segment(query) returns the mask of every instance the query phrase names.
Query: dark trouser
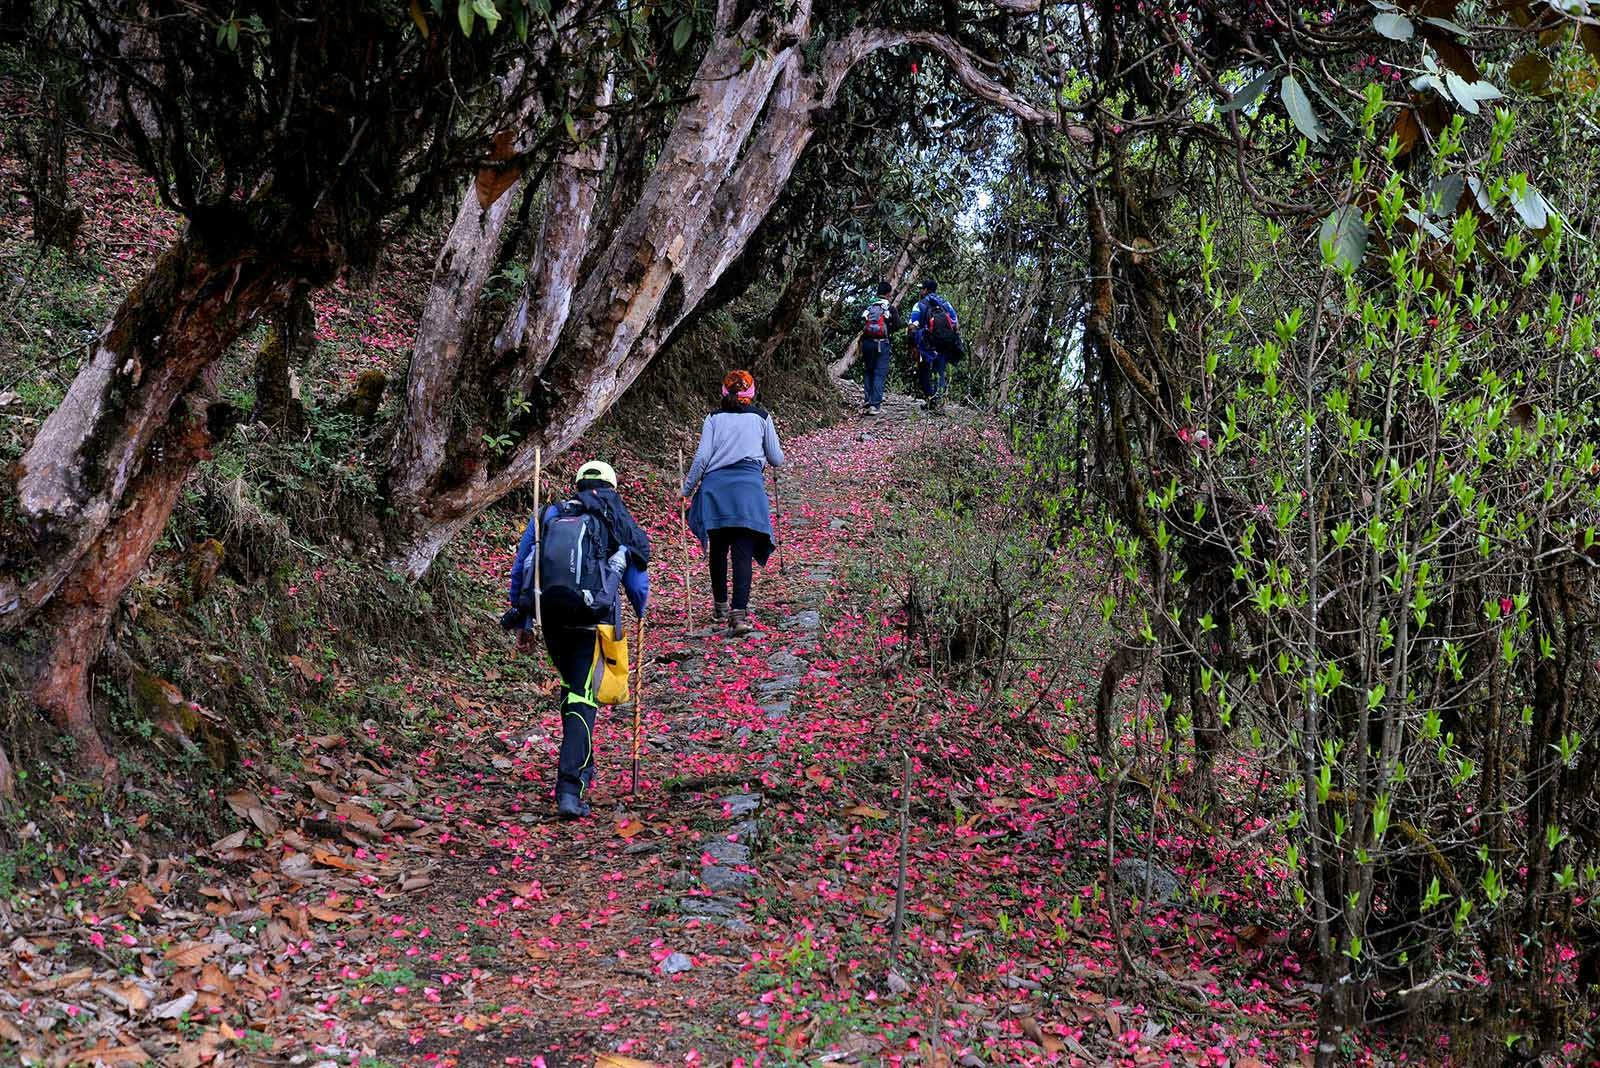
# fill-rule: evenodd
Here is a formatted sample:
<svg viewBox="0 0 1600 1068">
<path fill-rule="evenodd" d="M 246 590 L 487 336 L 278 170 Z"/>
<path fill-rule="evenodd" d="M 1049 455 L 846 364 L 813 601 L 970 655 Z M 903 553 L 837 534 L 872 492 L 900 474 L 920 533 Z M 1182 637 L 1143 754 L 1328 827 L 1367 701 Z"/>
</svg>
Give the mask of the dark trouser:
<svg viewBox="0 0 1600 1068">
<path fill-rule="evenodd" d="M 944 393 L 947 382 L 947 357 L 939 352 L 923 352 L 918 363 L 918 373 L 919 385 L 925 397 L 931 400 L 939 398 Z"/>
<path fill-rule="evenodd" d="M 722 528 L 709 531 L 710 567 L 713 598 L 718 603 L 728 603 L 728 573 L 731 553 L 733 586 L 731 607 L 740 610 L 747 609 L 753 576 L 753 557 L 758 534 L 744 528 Z"/>
<path fill-rule="evenodd" d="M 864 406 L 875 408 L 881 406 L 884 396 L 887 376 L 891 357 L 891 344 L 889 339 L 864 339 L 862 343 L 864 378 Z"/>
<path fill-rule="evenodd" d="M 594 697 L 597 686 L 596 673 L 601 666 L 596 655 L 596 633 L 593 627 L 571 627 L 555 625 L 547 620 L 544 629 L 545 644 L 562 680 L 563 687 L 561 692 L 562 738 L 559 755 L 556 793 L 581 796 L 588 787 L 594 775 L 593 740 L 597 707 Z"/>
</svg>

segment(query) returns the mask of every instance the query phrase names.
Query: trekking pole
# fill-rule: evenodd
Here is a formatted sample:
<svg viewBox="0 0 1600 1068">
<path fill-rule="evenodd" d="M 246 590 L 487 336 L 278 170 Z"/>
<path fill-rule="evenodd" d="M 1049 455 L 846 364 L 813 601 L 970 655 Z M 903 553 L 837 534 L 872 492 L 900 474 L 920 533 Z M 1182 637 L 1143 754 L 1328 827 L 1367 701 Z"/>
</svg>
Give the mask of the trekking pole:
<svg viewBox="0 0 1600 1068">
<path fill-rule="evenodd" d="M 687 628 L 691 633 L 694 629 L 692 599 L 690 587 L 690 562 L 689 533 L 686 514 L 680 501 L 679 505 L 680 515 L 680 524 L 685 554 L 684 558 L 683 577 Z M 678 451 L 678 469 L 679 487 L 683 488 L 684 472 L 684 463 L 683 452 L 681 447 Z"/>
<path fill-rule="evenodd" d="M 645 622 L 642 616 L 638 619 L 638 635 L 636 641 L 636 660 L 638 667 L 634 703 L 632 752 L 632 775 L 629 796 L 633 796 L 637 792 L 640 763 L 641 714 L 644 693 L 645 635 Z"/>
<path fill-rule="evenodd" d="M 535 534 L 534 550 L 535 554 L 534 597 L 536 625 L 542 634 L 542 594 L 540 558 L 542 554 L 542 533 L 541 513 L 542 509 L 541 490 L 542 466 L 542 445 L 536 445 L 534 484 L 535 504 L 533 519 Z"/>
<path fill-rule="evenodd" d="M 780 575 L 786 574 L 786 566 L 784 550 L 784 541 L 782 535 L 784 525 L 778 469 L 773 467 L 774 497 L 776 507 L 778 531 L 777 547 L 780 569 Z"/>
</svg>

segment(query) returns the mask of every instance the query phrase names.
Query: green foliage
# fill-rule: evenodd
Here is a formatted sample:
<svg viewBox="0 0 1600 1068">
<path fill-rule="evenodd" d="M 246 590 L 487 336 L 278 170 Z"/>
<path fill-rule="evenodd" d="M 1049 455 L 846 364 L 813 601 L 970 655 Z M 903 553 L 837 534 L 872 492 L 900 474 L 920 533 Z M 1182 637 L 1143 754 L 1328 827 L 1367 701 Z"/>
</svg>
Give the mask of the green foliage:
<svg viewBox="0 0 1600 1068">
<path fill-rule="evenodd" d="M 894 598 L 901 612 L 908 654 L 959 682 L 979 683 L 993 696 L 1022 686 L 1018 701 L 1032 701 L 1036 695 L 1023 679 L 1057 678 L 1083 668 L 1097 648 L 1095 628 L 1083 626 L 1062 593 L 1080 586 L 1086 573 L 1091 573 L 1071 491 L 1053 482 L 1027 460 L 1019 459 L 1000 435 L 955 427 L 930 438 L 926 448 L 901 460 L 901 481 L 917 487 L 886 522 L 887 545 L 880 558 L 895 569 L 864 576 L 862 584 Z"/>
<path fill-rule="evenodd" d="M 1441 70 L 1426 55 L 1421 83 L 1460 107 L 1425 153 L 1378 131 L 1387 90 L 1369 85 L 1362 127 L 1338 169 L 1300 149 L 1291 177 L 1340 200 L 1308 241 L 1250 202 L 1185 198 L 1161 273 L 1196 278 L 1198 289 L 1166 309 L 1164 421 L 1148 425 L 1133 478 L 1115 488 L 1124 503 L 1105 535 L 1133 595 L 1115 603 L 1162 674 L 1163 704 L 1216 714 L 1234 746 L 1274 784 L 1288 900 L 1302 910 L 1335 983 L 1393 990 L 1445 983 L 1464 969 L 1488 976 L 1489 1034 L 1507 1039 L 1581 1014 L 1584 994 L 1559 977 L 1558 960 L 1600 928 L 1579 864 L 1594 848 L 1596 761 L 1585 745 L 1600 729 L 1600 645 L 1583 622 L 1600 602 L 1592 571 L 1600 509 L 1595 295 L 1600 263 L 1591 235 L 1574 232 L 1600 179 L 1600 155 L 1564 131 L 1595 120 L 1600 101 L 1590 89 L 1533 111 L 1488 108 L 1500 91 Z M 1299 135 L 1322 141 L 1312 99 L 1286 76 L 1282 96 Z M 1140 301 L 1156 302 L 1146 274 L 1129 274 Z M 1336 1013 L 1360 1013 L 1352 994 L 1335 991 Z M 1198 670 L 1199 689 L 1173 684 Z"/>
</svg>

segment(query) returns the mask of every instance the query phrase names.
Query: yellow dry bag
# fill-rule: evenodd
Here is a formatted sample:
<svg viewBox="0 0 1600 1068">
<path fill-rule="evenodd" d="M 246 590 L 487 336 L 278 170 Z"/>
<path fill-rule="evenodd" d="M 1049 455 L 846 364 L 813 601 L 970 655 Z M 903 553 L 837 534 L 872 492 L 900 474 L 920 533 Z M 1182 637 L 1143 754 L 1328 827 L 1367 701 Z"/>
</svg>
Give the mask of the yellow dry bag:
<svg viewBox="0 0 1600 1068">
<path fill-rule="evenodd" d="M 598 686 L 596 701 L 602 705 L 614 705 L 626 703 L 629 699 L 629 657 L 626 635 L 619 637 L 611 624 L 600 624 L 596 626 L 597 636 L 597 655 L 603 660 L 603 673 Z"/>
</svg>

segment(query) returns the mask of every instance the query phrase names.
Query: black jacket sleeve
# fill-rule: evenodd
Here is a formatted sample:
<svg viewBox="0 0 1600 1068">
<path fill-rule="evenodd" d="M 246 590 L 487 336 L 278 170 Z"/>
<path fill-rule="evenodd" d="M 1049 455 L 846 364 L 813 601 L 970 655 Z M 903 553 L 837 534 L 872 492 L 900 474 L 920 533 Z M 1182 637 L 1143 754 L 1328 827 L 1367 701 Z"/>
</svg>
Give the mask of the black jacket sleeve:
<svg viewBox="0 0 1600 1068">
<path fill-rule="evenodd" d="M 633 559 L 640 568 L 647 568 L 650 557 L 650 544 L 648 535 L 636 522 L 619 495 L 614 491 L 607 490 L 604 495 L 608 516 L 608 527 L 617 544 L 628 549 Z"/>
</svg>

